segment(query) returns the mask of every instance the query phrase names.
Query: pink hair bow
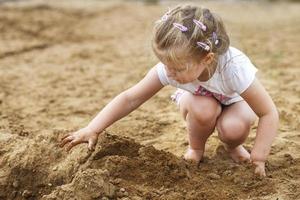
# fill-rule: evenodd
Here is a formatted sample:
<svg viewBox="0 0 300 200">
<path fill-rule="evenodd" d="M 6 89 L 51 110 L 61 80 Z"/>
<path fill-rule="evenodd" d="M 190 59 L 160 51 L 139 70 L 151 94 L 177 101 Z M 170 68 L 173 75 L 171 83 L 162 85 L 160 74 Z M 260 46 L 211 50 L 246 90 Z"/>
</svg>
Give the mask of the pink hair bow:
<svg viewBox="0 0 300 200">
<path fill-rule="evenodd" d="M 165 13 L 161 18 L 161 19 L 156 21 L 156 23 L 166 22 L 168 19 L 170 15 L 171 11 L 170 7 L 169 9 L 168 7 L 168 12 Z"/>
<path fill-rule="evenodd" d="M 203 42 L 197 42 L 197 45 L 202 48 L 206 51 L 209 51 L 210 50 L 210 46 Z"/>
<path fill-rule="evenodd" d="M 207 29 L 206 24 L 205 26 L 202 22 L 195 19 L 193 19 L 193 21 L 201 30 L 206 31 Z"/>
<path fill-rule="evenodd" d="M 181 24 L 177 23 L 173 23 L 173 26 L 179 29 L 180 31 L 185 32 L 189 29 L 185 26 Z"/>
<path fill-rule="evenodd" d="M 212 36 L 213 40 L 216 46 L 217 44 L 218 46 L 219 41 L 216 33 L 214 32 L 213 31 Z"/>
<path fill-rule="evenodd" d="M 172 9 L 168 8 L 168 12 L 167 12 L 162 16 L 161 21 L 165 21 L 163 22 L 167 21 L 168 18 L 170 14 L 171 10 Z"/>
</svg>

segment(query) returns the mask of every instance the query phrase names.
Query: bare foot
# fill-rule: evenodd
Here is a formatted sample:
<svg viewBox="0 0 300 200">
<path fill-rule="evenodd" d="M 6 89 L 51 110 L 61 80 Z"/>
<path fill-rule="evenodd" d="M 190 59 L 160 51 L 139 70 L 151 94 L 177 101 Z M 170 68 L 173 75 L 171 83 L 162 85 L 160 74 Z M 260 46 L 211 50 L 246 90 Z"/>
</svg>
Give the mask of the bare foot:
<svg viewBox="0 0 300 200">
<path fill-rule="evenodd" d="M 240 162 L 250 161 L 250 155 L 248 151 L 241 145 L 240 145 L 233 149 L 232 150 L 229 146 L 225 145 L 225 148 L 226 150 L 234 161 L 239 163 Z"/>
<path fill-rule="evenodd" d="M 205 150 L 196 150 L 189 147 L 184 155 L 184 159 L 187 160 L 192 160 L 197 162 L 197 163 L 201 161 L 204 151 Z"/>
</svg>

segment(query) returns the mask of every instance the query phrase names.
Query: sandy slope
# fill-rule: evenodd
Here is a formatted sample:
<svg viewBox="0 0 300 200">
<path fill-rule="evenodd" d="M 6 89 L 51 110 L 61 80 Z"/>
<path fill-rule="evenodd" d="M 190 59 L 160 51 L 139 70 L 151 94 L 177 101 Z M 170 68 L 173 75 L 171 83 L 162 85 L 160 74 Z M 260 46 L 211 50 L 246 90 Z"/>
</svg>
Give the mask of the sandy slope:
<svg viewBox="0 0 300 200">
<path fill-rule="evenodd" d="M 78 146 L 69 155 L 57 146 L 58 140 L 67 132 L 85 126 L 94 115 L 119 92 L 131 86 L 143 77 L 149 68 L 157 62 L 151 51 L 150 42 L 152 25 L 167 8 L 169 4 L 157 5 L 145 5 L 132 2 L 127 3 L 92 1 L 81 3 L 77 1 L 54 1 L 50 4 L 33 1 L 25 1 L 20 3 L 0 4 L 0 195 L 0 199 L 100 199 L 191 199 L 300 199 L 300 119 L 300 94 L 299 75 L 300 49 L 298 34 L 300 30 L 299 4 L 217 3 L 204 3 L 223 17 L 232 38 L 232 44 L 246 52 L 259 69 L 259 76 L 276 103 L 280 112 L 280 132 L 273 146 L 267 167 L 269 176 L 263 180 L 255 179 L 251 166 L 234 164 L 219 146 L 219 142 L 215 133 L 209 140 L 204 163 L 198 169 L 194 164 L 183 161 L 181 157 L 187 145 L 184 121 L 180 117 L 176 106 L 168 99 L 174 88 L 167 87 L 140 108 L 108 129 L 100 138 L 96 151 L 92 153 L 88 152 L 85 145 Z M 256 127 L 254 126 L 245 146 L 250 150 L 253 143 Z"/>
</svg>

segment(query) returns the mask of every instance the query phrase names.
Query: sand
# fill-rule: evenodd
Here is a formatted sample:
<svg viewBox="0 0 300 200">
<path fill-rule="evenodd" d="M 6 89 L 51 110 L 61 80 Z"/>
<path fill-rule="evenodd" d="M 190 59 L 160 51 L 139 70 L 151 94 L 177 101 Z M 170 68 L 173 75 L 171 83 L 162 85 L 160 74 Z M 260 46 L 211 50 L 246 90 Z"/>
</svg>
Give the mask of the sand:
<svg viewBox="0 0 300 200">
<path fill-rule="evenodd" d="M 59 199 L 121 199 L 125 200 L 158 199 L 268 199 L 291 200 L 300 199 L 300 93 L 299 76 L 300 50 L 299 46 L 300 18 L 300 4 L 286 3 L 260 3 L 204 2 L 203 4 L 219 13 L 223 18 L 231 37 L 232 45 L 241 49 L 250 57 L 259 70 L 258 76 L 276 103 L 280 114 L 279 134 L 274 142 L 267 164 L 267 178 L 254 177 L 252 165 L 248 164 L 236 164 L 225 153 L 215 133 L 210 138 L 206 147 L 205 159 L 198 168 L 194 163 L 182 160 L 182 156 L 188 146 L 185 125 L 175 104 L 171 102 L 169 97 L 175 88 L 166 87 L 138 109 L 113 125 L 100 135 L 95 152 L 89 152 L 85 144 L 79 145 L 69 153 L 58 147 L 59 140 L 67 133 L 83 127 L 117 94 L 133 85 L 142 78 L 151 67 L 159 61 L 152 54 L 150 43 L 153 24 L 174 2 L 153 5 L 134 2 L 102 1 L 73 1 L 19 1 L 0 3 L 0 199 L 42 199 L 46 200 Z M 251 133 L 245 144 L 250 151 L 255 137 L 256 126 L 252 126 Z"/>
</svg>

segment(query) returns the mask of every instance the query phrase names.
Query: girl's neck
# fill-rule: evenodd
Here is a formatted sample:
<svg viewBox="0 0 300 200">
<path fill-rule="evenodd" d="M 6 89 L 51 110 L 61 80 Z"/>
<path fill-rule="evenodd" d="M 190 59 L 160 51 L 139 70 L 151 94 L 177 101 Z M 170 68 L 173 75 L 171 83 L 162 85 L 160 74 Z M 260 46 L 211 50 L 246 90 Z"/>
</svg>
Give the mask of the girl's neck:
<svg viewBox="0 0 300 200">
<path fill-rule="evenodd" d="M 217 68 L 218 62 L 212 62 L 209 66 L 205 68 L 203 72 L 202 72 L 198 78 L 199 81 L 203 82 L 207 81 L 212 77 L 215 72 Z"/>
</svg>

